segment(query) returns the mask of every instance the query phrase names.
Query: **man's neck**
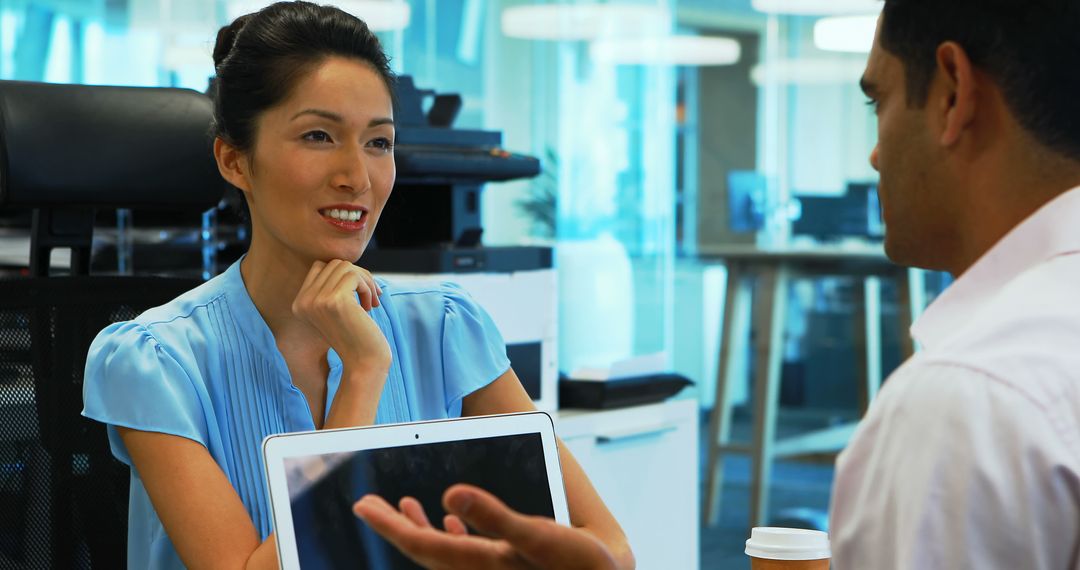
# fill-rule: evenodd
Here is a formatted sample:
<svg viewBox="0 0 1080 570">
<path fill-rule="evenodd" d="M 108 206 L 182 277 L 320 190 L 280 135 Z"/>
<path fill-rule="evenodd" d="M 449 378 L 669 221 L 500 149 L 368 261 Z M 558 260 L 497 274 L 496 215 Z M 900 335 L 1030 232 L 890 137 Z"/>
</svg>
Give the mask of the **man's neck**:
<svg viewBox="0 0 1080 570">
<path fill-rule="evenodd" d="M 1050 161 L 1032 161 L 1033 166 L 1026 168 L 997 169 L 996 173 L 988 170 L 981 178 L 982 182 L 970 197 L 971 205 L 965 220 L 964 243 L 956 262 L 949 272 L 957 278 L 965 272 L 1009 233 L 1038 210 L 1065 192 L 1080 186 L 1080 162 L 1058 160 Z"/>
</svg>

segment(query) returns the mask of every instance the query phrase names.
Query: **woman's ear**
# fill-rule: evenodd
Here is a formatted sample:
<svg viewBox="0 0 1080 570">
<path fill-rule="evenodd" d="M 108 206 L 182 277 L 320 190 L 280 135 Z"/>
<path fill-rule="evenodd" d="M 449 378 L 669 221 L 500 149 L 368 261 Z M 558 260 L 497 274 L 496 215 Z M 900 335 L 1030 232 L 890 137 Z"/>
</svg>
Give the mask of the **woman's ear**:
<svg viewBox="0 0 1080 570">
<path fill-rule="evenodd" d="M 249 162 L 245 153 L 224 141 L 221 137 L 216 137 L 214 143 L 214 154 L 220 173 L 225 180 L 246 194 L 251 191 Z"/>
</svg>

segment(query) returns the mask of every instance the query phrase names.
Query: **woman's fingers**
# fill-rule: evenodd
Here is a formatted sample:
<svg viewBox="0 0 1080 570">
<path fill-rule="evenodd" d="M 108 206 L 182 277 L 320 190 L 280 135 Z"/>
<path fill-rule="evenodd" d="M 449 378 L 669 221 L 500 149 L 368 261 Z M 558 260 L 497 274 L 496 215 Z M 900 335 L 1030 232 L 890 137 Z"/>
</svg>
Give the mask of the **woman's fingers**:
<svg viewBox="0 0 1080 570">
<path fill-rule="evenodd" d="M 324 276 L 326 263 L 319 261 L 315 261 L 310 268 L 304 280 L 292 305 L 293 314 L 298 316 L 305 312 L 309 307 L 309 301 L 314 283 Z"/>
<path fill-rule="evenodd" d="M 335 259 L 325 263 L 320 261 L 314 262 L 298 294 L 293 307 L 294 313 L 331 309 L 343 301 L 346 305 L 351 302 L 354 294 L 359 298 L 360 304 L 365 311 L 369 312 L 380 305 L 379 296 L 383 292 L 370 272 L 347 261 Z"/>
<path fill-rule="evenodd" d="M 310 287 L 311 285 L 321 273 L 327 263 L 316 260 L 309 269 L 304 281 L 301 286 L 300 290 L 302 291 Z"/>
<path fill-rule="evenodd" d="M 371 273 L 366 270 L 362 270 L 366 276 L 370 284 L 373 297 L 373 306 L 378 306 L 381 304 L 380 297 L 382 294 L 381 288 L 378 284 L 374 277 Z"/>
<path fill-rule="evenodd" d="M 383 333 L 368 313 L 378 304 L 376 291 L 378 287 L 370 273 L 348 261 L 334 260 L 325 264 L 318 274 L 305 280 L 306 285 L 297 294 L 292 306 L 293 314 L 317 330 L 335 351 L 349 369 L 369 369 L 376 372 L 389 366 L 392 359 L 390 348 Z"/>
<path fill-rule="evenodd" d="M 363 301 L 362 303 L 367 311 L 379 305 L 378 292 L 377 285 L 370 273 L 361 268 L 357 267 L 356 272 L 359 279 L 356 287 L 356 291 Z"/>
<path fill-rule="evenodd" d="M 370 296 L 370 304 L 367 308 L 368 311 L 372 307 L 376 307 L 380 305 L 379 297 L 382 293 L 381 289 L 370 272 L 360 267 L 356 267 L 357 274 L 361 277 L 356 291 L 362 296 L 366 293 L 365 292 L 360 289 L 365 288 Z"/>
<path fill-rule="evenodd" d="M 325 290 L 328 283 L 332 286 L 336 282 L 340 275 L 340 271 L 344 268 L 342 260 L 335 259 L 325 263 L 317 261 L 313 264 L 313 267 L 318 264 L 323 263 L 322 268 L 317 276 L 310 284 L 307 290 L 313 294 L 317 295 Z"/>
<path fill-rule="evenodd" d="M 359 268 L 355 267 L 343 272 L 333 291 L 328 293 L 335 296 L 342 296 L 348 302 L 352 302 L 352 297 L 355 293 L 359 299 L 361 307 L 366 311 L 371 311 L 373 304 L 374 295 Z"/>
<path fill-rule="evenodd" d="M 339 267 L 339 277 L 327 294 L 338 295 L 351 295 L 355 292 L 358 296 L 362 307 L 369 312 L 380 304 L 378 297 L 381 291 L 372 275 L 367 270 L 348 263 Z"/>
</svg>

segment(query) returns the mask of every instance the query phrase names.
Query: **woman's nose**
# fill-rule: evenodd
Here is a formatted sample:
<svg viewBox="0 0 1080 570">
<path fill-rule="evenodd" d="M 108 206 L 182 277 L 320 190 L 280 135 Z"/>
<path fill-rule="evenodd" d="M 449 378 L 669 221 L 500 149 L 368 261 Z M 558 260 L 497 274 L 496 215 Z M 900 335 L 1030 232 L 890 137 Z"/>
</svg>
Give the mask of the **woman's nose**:
<svg viewBox="0 0 1080 570">
<path fill-rule="evenodd" d="M 359 148 L 344 148 L 341 153 L 340 160 L 332 183 L 335 189 L 352 193 L 363 193 L 370 189 L 371 183 L 363 150 Z"/>
</svg>

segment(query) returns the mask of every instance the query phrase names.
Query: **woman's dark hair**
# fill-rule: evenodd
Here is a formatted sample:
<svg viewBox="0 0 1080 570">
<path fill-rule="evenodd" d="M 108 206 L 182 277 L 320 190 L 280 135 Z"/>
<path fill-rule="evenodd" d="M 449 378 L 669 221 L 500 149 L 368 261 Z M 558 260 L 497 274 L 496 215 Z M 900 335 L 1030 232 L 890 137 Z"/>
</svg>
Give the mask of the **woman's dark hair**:
<svg viewBox="0 0 1080 570">
<path fill-rule="evenodd" d="M 214 118 L 212 134 L 244 152 L 251 150 L 254 144 L 257 119 L 265 111 L 286 99 L 299 80 L 329 57 L 337 56 L 366 62 L 383 79 L 392 97 L 395 78 L 377 37 L 362 20 L 335 7 L 297 1 L 275 3 L 253 13 L 242 16 L 219 30 L 213 54 L 216 73 L 209 94 L 214 102 Z"/>
<path fill-rule="evenodd" d="M 1000 88 L 1007 104 L 1021 126 L 1045 147 L 1074 160 L 1080 160 L 1080 74 L 1076 69 L 1080 56 L 1080 3 L 1075 0 L 885 0 L 880 35 L 881 47 L 901 60 L 905 71 L 908 104 L 913 107 L 925 106 L 936 67 L 936 50 L 943 42 L 954 41 L 964 48 L 973 65 L 990 75 Z"/>
</svg>

